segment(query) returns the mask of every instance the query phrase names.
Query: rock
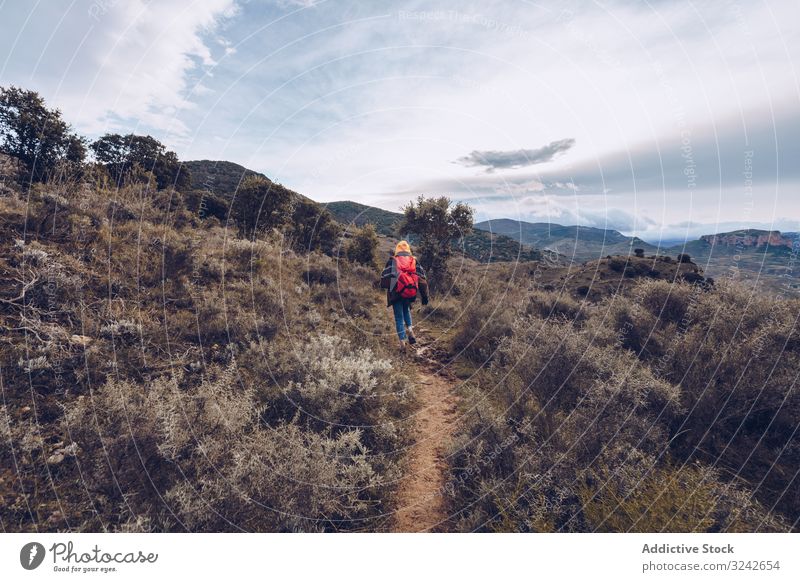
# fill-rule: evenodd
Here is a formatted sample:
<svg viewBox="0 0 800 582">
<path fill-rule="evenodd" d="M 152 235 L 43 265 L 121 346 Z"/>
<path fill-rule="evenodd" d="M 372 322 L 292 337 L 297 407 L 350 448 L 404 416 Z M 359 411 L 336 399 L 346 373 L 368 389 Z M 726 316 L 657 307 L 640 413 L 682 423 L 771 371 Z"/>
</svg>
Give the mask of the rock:
<svg viewBox="0 0 800 582">
<path fill-rule="evenodd" d="M 52 465 L 58 465 L 64 461 L 65 457 L 60 451 L 47 458 L 47 464 Z"/>
</svg>

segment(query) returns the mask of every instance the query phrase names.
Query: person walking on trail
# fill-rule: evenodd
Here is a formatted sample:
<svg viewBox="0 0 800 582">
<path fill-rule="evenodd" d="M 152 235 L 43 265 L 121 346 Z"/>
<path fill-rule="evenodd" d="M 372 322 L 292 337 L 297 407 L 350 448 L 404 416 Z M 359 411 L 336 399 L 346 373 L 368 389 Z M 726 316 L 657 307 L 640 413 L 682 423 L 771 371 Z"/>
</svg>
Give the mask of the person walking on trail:
<svg viewBox="0 0 800 582">
<path fill-rule="evenodd" d="M 429 296 L 427 279 L 424 270 L 412 254 L 409 243 L 405 240 L 398 242 L 393 256 L 389 258 L 381 275 L 381 288 L 387 289 L 387 305 L 392 307 L 401 351 L 405 351 L 406 346 L 405 342 L 407 338 L 409 344 L 414 345 L 416 341 L 413 331 L 410 306 L 420 295 L 422 305 L 427 305 Z"/>
</svg>

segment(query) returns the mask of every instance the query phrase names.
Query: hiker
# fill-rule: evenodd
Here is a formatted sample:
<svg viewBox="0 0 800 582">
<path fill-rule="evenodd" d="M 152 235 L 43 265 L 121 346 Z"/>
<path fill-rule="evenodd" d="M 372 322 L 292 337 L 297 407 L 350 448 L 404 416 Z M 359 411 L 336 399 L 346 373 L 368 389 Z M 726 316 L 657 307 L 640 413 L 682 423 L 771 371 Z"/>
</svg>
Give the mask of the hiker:
<svg viewBox="0 0 800 582">
<path fill-rule="evenodd" d="M 403 239 L 397 245 L 393 256 L 389 258 L 381 275 L 380 287 L 387 290 L 387 305 L 393 308 L 397 334 L 399 338 L 401 351 L 405 351 L 405 339 L 412 345 L 416 344 L 416 339 L 413 333 L 410 305 L 415 301 L 418 293 L 421 297 L 422 305 L 428 305 L 428 285 L 424 270 L 412 254 L 409 243 Z"/>
</svg>

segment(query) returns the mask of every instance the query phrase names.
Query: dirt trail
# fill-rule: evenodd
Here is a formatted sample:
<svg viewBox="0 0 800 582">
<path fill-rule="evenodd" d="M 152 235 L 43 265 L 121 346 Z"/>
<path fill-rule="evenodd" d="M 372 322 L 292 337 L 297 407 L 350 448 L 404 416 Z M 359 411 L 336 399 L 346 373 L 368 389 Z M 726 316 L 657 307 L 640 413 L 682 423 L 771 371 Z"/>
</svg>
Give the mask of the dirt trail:
<svg viewBox="0 0 800 582">
<path fill-rule="evenodd" d="M 398 498 L 398 509 L 394 521 L 394 532 L 413 532 L 436 531 L 447 517 L 443 506 L 442 492 L 446 482 L 446 463 L 444 459 L 455 429 L 458 398 L 455 392 L 456 381 L 443 370 L 432 348 L 423 344 L 408 356 L 416 365 L 418 374 L 416 385 L 416 394 L 421 406 L 413 426 L 413 444 L 409 450 L 407 470 L 399 485 Z"/>
</svg>

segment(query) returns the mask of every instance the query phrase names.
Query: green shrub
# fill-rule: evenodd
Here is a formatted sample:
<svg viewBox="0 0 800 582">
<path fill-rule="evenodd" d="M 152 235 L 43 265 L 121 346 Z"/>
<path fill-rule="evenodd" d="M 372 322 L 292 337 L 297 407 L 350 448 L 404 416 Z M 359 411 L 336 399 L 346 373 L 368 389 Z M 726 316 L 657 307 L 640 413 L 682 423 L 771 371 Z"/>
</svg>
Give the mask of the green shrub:
<svg viewBox="0 0 800 582">
<path fill-rule="evenodd" d="M 377 250 L 379 242 L 375 228 L 372 224 L 368 224 L 360 228 L 356 228 L 347 247 L 347 256 L 350 260 L 375 268 L 378 262 L 377 255 Z"/>
</svg>

